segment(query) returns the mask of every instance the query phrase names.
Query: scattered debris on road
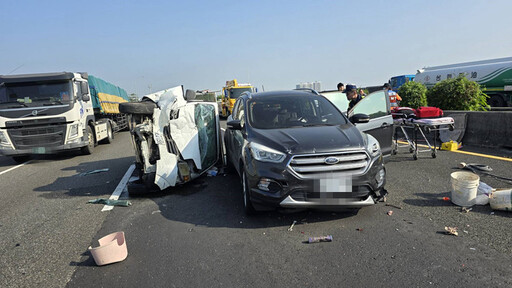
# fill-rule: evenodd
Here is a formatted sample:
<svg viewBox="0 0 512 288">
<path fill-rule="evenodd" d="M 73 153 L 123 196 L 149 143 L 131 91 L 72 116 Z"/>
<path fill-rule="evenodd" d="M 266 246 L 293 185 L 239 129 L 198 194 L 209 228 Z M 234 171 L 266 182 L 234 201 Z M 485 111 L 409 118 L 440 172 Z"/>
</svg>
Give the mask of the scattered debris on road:
<svg viewBox="0 0 512 288">
<path fill-rule="evenodd" d="M 90 200 L 86 203 L 93 204 L 101 204 L 113 206 L 118 206 L 127 207 L 132 205 L 132 203 L 128 200 L 117 200 L 101 198 L 97 198 L 97 199 Z"/>
<path fill-rule="evenodd" d="M 108 172 L 109 170 L 109 168 L 105 168 L 101 169 L 98 169 L 85 172 L 79 174 L 79 176 L 85 176 L 87 175 L 100 173 L 104 172 Z"/>
<path fill-rule="evenodd" d="M 289 226 L 288 231 L 293 231 L 293 229 L 294 225 L 298 222 L 294 220 L 290 227 Z"/>
<path fill-rule="evenodd" d="M 359 231 L 363 231 L 363 229 L 362 228 L 358 228 L 355 230 Z"/>
<path fill-rule="evenodd" d="M 314 237 L 310 237 L 308 240 L 308 243 L 312 243 L 327 242 L 332 242 L 333 240 L 332 234 L 327 236 Z"/>
<path fill-rule="evenodd" d="M 218 171 L 217 167 L 213 167 L 213 168 L 207 171 L 207 176 L 210 177 L 217 176 L 218 172 Z"/>
<path fill-rule="evenodd" d="M 510 178 L 499 176 L 488 172 L 494 171 L 493 170 L 490 166 L 482 164 L 471 163 L 467 164 L 463 162 L 459 163 L 458 168 L 462 169 L 466 169 L 476 174 L 479 174 L 476 172 L 479 172 L 484 175 L 489 176 L 501 181 L 508 183 L 512 183 L 512 178 Z"/>
<path fill-rule="evenodd" d="M 446 232 L 446 234 L 451 235 L 458 236 L 457 227 L 447 227 L 447 226 L 444 228 Z"/>
<path fill-rule="evenodd" d="M 465 212 L 466 213 L 470 212 L 473 208 L 471 208 L 461 207 L 461 212 Z"/>
<path fill-rule="evenodd" d="M 399 209 L 404 209 L 400 206 L 388 203 L 386 203 L 385 206 L 393 207 Z"/>
<path fill-rule="evenodd" d="M 498 190 L 497 190 L 492 193 L 489 200 L 491 208 L 494 210 L 497 210 L 512 211 L 512 189 L 500 190 L 502 189 Z"/>
<path fill-rule="evenodd" d="M 393 212 L 392 210 L 388 211 L 387 214 L 388 216 L 392 216 Z"/>
<path fill-rule="evenodd" d="M 450 201 L 451 200 L 450 197 L 443 197 L 442 200 L 445 201 Z"/>
<path fill-rule="evenodd" d="M 154 211 L 151 213 L 152 215 L 157 213 L 161 213 L 161 210 L 157 210 L 155 211 Z"/>
<path fill-rule="evenodd" d="M 122 261 L 126 259 L 128 254 L 124 232 L 115 232 L 103 237 L 98 240 L 100 246 L 93 248 L 90 246 L 88 249 L 93 257 L 97 265 L 100 266 Z"/>
</svg>

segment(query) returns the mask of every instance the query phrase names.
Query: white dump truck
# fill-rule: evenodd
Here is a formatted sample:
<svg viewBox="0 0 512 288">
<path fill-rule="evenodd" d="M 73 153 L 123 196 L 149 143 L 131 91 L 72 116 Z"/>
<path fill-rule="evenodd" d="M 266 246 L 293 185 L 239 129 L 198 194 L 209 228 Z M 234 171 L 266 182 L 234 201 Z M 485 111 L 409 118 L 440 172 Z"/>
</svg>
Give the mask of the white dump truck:
<svg viewBox="0 0 512 288">
<path fill-rule="evenodd" d="M 428 88 L 443 80 L 457 77 L 462 74 L 468 79 L 476 82 L 481 85 L 483 91 L 489 96 L 488 104 L 493 107 L 503 107 L 512 106 L 512 57 L 503 58 L 454 64 L 441 66 L 427 67 L 420 69 L 415 76 L 414 81 L 424 84 Z"/>
</svg>

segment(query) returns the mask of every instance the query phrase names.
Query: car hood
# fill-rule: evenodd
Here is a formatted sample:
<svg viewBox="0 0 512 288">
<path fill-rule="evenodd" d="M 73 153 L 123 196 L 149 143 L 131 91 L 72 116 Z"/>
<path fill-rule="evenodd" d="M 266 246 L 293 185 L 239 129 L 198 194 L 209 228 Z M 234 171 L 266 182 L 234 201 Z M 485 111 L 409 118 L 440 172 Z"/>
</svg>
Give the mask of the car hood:
<svg viewBox="0 0 512 288">
<path fill-rule="evenodd" d="M 364 147 L 364 140 L 360 131 L 353 125 L 347 124 L 336 126 L 324 126 L 304 127 L 281 129 L 254 129 L 254 134 L 251 140 L 260 144 L 291 154 L 320 153 L 339 151 L 352 148 L 359 149 Z"/>
</svg>

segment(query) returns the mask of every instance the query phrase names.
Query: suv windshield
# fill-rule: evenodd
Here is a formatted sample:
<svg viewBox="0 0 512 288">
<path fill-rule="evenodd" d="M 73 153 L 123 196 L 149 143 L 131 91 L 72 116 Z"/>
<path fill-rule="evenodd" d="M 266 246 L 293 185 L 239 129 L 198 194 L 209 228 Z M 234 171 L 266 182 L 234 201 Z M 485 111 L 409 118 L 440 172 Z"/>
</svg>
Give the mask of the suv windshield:
<svg viewBox="0 0 512 288">
<path fill-rule="evenodd" d="M 27 83 L 5 84 L 0 87 L 0 107 L 3 108 L 31 107 L 69 104 L 72 100 L 71 84 L 70 80 L 65 82 L 41 83 Z"/>
<path fill-rule="evenodd" d="M 323 126 L 330 126 L 348 124 L 347 119 L 328 100 L 321 96 L 313 95 L 285 95 L 277 96 L 259 97 L 250 101 L 248 105 L 248 118 L 251 126 L 260 129 L 276 129 L 298 127 Z"/>
</svg>

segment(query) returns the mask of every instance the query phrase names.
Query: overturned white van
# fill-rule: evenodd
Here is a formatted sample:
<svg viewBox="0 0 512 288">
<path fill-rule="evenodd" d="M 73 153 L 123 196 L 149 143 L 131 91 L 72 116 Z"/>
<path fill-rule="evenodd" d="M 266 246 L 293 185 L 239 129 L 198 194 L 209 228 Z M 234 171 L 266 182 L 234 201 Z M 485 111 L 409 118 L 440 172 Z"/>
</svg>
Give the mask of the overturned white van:
<svg viewBox="0 0 512 288">
<path fill-rule="evenodd" d="M 195 92 L 191 90 L 184 91 L 183 86 L 178 86 L 144 96 L 140 102 L 122 103 L 119 108 L 121 112 L 129 114 L 129 127 L 136 158 L 136 168 L 140 178 L 137 182 L 149 190 L 157 188 L 161 190 L 191 181 L 210 169 L 221 159 L 222 151 L 219 118 L 217 103 L 195 100 Z"/>
</svg>

